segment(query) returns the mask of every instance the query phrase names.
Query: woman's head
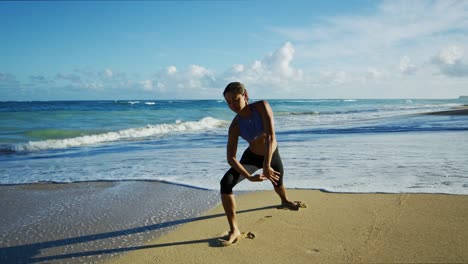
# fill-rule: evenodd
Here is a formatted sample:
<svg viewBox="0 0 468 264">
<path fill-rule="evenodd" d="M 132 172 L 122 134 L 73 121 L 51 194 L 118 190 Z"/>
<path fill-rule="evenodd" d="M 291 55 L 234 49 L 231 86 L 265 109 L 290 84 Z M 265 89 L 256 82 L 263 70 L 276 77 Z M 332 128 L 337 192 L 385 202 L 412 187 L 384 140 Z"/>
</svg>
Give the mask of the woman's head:
<svg viewBox="0 0 468 264">
<path fill-rule="evenodd" d="M 224 96 L 229 92 L 233 92 L 232 93 L 244 95 L 246 93 L 246 89 L 244 85 L 242 83 L 238 82 L 230 82 L 226 87 L 223 93 L 223 97 Z"/>
<path fill-rule="evenodd" d="M 226 87 L 223 93 L 223 97 L 224 96 L 227 103 L 231 110 L 237 113 L 241 111 L 248 103 L 248 95 L 247 91 L 245 87 L 242 83 L 238 82 L 230 82 Z"/>
</svg>

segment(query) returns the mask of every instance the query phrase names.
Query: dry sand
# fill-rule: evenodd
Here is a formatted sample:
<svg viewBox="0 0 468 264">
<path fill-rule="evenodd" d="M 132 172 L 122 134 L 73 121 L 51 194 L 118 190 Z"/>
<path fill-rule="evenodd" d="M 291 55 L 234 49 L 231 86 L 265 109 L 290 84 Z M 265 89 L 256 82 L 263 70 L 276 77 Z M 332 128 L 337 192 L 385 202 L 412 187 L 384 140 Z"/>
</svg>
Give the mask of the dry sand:
<svg viewBox="0 0 468 264">
<path fill-rule="evenodd" d="M 170 233 L 150 242 L 145 246 L 136 248 L 129 253 L 111 260 L 109 263 L 349 263 L 468 263 L 468 196 L 433 194 L 336 194 L 310 190 L 288 190 L 291 199 L 304 201 L 308 208 L 295 211 L 276 209 L 277 198 L 273 191 L 254 192 L 237 197 L 238 221 L 243 232 L 251 232 L 256 235 L 255 239 L 242 239 L 235 245 L 227 247 L 219 247 L 218 238 L 229 229 L 221 206 Z"/>
</svg>

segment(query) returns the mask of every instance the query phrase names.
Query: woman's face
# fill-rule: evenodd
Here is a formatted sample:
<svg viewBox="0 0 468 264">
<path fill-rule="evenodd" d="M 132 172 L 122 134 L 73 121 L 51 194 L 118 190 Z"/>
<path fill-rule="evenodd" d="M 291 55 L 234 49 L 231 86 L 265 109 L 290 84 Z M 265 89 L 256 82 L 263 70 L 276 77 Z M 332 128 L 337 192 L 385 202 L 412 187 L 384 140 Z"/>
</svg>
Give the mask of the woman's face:
<svg viewBox="0 0 468 264">
<path fill-rule="evenodd" d="M 228 92 L 225 95 L 225 99 L 229 107 L 233 112 L 238 113 L 247 105 L 246 94 L 243 95 L 238 93 Z"/>
</svg>

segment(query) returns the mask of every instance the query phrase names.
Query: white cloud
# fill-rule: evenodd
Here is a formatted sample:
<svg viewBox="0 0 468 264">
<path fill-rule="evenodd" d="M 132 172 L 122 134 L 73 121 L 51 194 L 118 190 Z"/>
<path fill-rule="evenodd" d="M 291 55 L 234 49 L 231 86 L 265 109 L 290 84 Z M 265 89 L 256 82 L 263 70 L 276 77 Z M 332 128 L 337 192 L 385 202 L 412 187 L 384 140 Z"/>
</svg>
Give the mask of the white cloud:
<svg viewBox="0 0 468 264">
<path fill-rule="evenodd" d="M 69 74 L 58 73 L 55 77 L 55 80 L 60 81 L 65 81 L 69 82 L 73 84 L 80 84 L 82 83 L 82 79 L 80 75 L 71 73 Z"/>
<path fill-rule="evenodd" d="M 106 69 L 105 71 L 105 75 L 108 77 L 113 77 L 113 71 L 110 69 Z"/>
<path fill-rule="evenodd" d="M 438 55 L 435 58 L 435 62 L 441 64 L 449 65 L 453 65 L 459 63 L 463 57 L 463 51 L 460 47 L 456 46 L 451 46 L 440 51 Z"/>
<path fill-rule="evenodd" d="M 330 81 L 334 84 L 344 84 L 350 82 L 350 77 L 347 72 L 341 71 L 339 71 L 332 75 L 332 80 Z"/>
<path fill-rule="evenodd" d="M 369 67 L 366 75 L 368 80 L 369 79 L 379 79 L 383 77 L 384 73 L 382 70 L 379 70 L 375 68 Z"/>
<path fill-rule="evenodd" d="M 268 56 L 263 60 L 267 68 L 274 74 L 278 74 L 283 77 L 287 78 L 294 77 L 294 75 L 299 75 L 299 72 L 292 68 L 290 64 L 293 59 L 293 56 L 295 51 L 293 45 L 289 42 L 287 42 L 279 49 L 272 54 Z"/>
<path fill-rule="evenodd" d="M 97 90 L 99 90 L 105 88 L 105 85 L 103 83 L 95 82 L 87 82 L 80 85 L 80 87 L 88 89 Z"/>
<path fill-rule="evenodd" d="M 43 80 L 51 80 L 50 82 L 54 87 L 71 89 L 75 91 L 85 90 L 92 91 L 108 92 L 115 95 L 115 91 L 119 90 L 132 89 L 130 90 L 139 89 L 150 90 L 150 83 L 143 81 L 139 81 L 127 76 L 127 74 L 107 68 L 102 70 L 76 69 L 71 73 L 58 73 L 53 78 L 49 78 L 46 76 L 41 76 L 41 79 L 35 78 L 29 78 L 34 84 L 39 85 L 44 84 Z"/>
<path fill-rule="evenodd" d="M 157 88 L 156 93 L 163 93 L 163 96 L 171 98 L 185 96 L 195 98 L 212 98 L 214 90 L 218 88 L 216 84 L 216 75 L 209 69 L 199 65 L 193 64 L 186 69 L 179 70 L 174 66 L 168 66 L 165 71 L 160 72 L 154 75 L 152 79 L 154 89 L 155 82 Z"/>
<path fill-rule="evenodd" d="M 295 43 L 295 60 L 298 65 L 308 65 L 303 71 L 303 81 L 295 84 L 302 89 L 300 93 L 320 97 L 330 97 L 350 94 L 361 97 L 399 96 L 413 97 L 419 93 L 423 98 L 429 95 L 438 96 L 442 95 L 455 96 L 466 87 L 458 78 L 468 76 L 468 65 L 463 59 L 463 50 L 468 49 L 468 1 L 454 1 L 450 0 L 436 1 L 415 0 L 382 1 L 374 12 L 363 14 L 358 13 L 328 17 L 316 18 L 312 24 L 293 27 L 284 27 L 278 26 L 270 29 Z M 437 53 L 441 48 L 451 44 L 452 47 Z M 418 88 L 408 88 L 409 82 Z M 393 89 L 393 93 L 389 94 L 387 89 Z M 430 87 L 430 92 L 424 87 Z"/>
<path fill-rule="evenodd" d="M 291 83 L 297 83 L 301 81 L 303 76 L 303 71 L 292 66 L 293 58 L 294 60 L 295 48 L 291 42 L 286 42 L 277 50 L 267 55 L 262 60 L 254 60 L 250 65 L 236 64 L 231 67 L 224 75 L 222 79 L 226 82 L 233 81 L 242 81 L 260 92 L 268 91 L 268 95 L 278 95 L 291 87 Z"/>
<path fill-rule="evenodd" d="M 174 66 L 168 66 L 166 70 L 167 74 L 171 75 L 177 73 L 177 68 Z"/>
<path fill-rule="evenodd" d="M 236 64 L 232 66 L 232 71 L 235 73 L 240 73 L 244 71 L 245 69 L 244 65 L 240 64 Z"/>
<path fill-rule="evenodd" d="M 240 64 L 234 64 L 226 72 L 216 73 L 212 70 L 200 65 L 195 64 L 191 65 L 186 69 L 179 70 L 174 66 L 167 67 L 165 71 L 157 73 L 152 79 L 154 89 L 156 83 L 158 88 L 158 92 L 164 92 L 167 97 L 185 95 L 189 97 L 212 98 L 220 94 L 220 89 L 226 85 L 229 81 L 241 81 L 245 83 L 254 90 L 261 92 L 269 89 L 269 95 L 278 94 L 290 88 L 292 83 L 299 83 L 303 75 L 303 71 L 292 66 L 295 50 L 292 43 L 287 42 L 275 51 L 266 55 L 262 60 L 254 60 L 250 65 Z"/>
<path fill-rule="evenodd" d="M 452 46 L 445 48 L 438 53 L 438 55 L 433 58 L 433 63 L 440 69 L 441 73 L 447 76 L 452 77 L 468 77 L 468 65 L 463 60 L 464 51 L 461 47 L 455 46 Z"/>
<path fill-rule="evenodd" d="M 211 71 L 201 66 L 197 65 L 190 65 L 189 70 L 189 74 L 194 77 L 199 78 L 206 76 L 210 76 L 211 75 Z"/>
<path fill-rule="evenodd" d="M 375 13 L 363 15 L 359 14 L 353 15 L 343 15 L 332 17 L 325 17 L 317 19 L 315 23 L 308 26 L 288 27 L 277 27 L 272 30 L 297 43 L 300 53 L 299 58 L 304 60 L 325 61 L 332 61 L 343 64 L 348 63 L 358 64 L 364 62 L 398 64 L 396 60 L 406 54 L 411 55 L 415 63 L 423 59 L 418 56 L 424 56 L 421 52 L 426 51 L 424 60 L 430 56 L 439 45 L 443 45 L 456 38 L 458 42 L 468 43 L 468 36 L 466 32 L 468 28 L 468 1 L 425 1 L 415 0 L 409 1 L 402 0 L 398 1 L 384 1 L 378 8 Z"/>
<path fill-rule="evenodd" d="M 157 82 L 156 87 L 161 91 L 165 91 L 165 87 L 166 88 L 164 84 L 160 82 Z"/>
<path fill-rule="evenodd" d="M 144 90 L 147 91 L 152 91 L 153 89 L 153 81 L 151 80 L 145 80 L 140 82 L 143 87 Z"/>
<path fill-rule="evenodd" d="M 417 68 L 416 67 L 411 61 L 411 59 L 407 56 L 403 56 L 400 60 L 399 66 L 398 68 L 401 73 L 409 75 L 414 73 L 415 72 Z"/>
</svg>

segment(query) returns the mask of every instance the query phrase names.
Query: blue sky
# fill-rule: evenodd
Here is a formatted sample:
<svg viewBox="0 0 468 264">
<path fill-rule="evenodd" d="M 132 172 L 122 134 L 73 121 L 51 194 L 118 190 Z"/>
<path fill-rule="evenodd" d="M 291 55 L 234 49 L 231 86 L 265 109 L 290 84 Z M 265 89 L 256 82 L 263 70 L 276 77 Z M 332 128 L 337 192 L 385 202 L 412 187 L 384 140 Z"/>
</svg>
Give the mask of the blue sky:
<svg viewBox="0 0 468 264">
<path fill-rule="evenodd" d="M 0 2 L 0 101 L 15 100 L 174 99 L 219 99 L 226 84 L 231 81 L 244 81 L 252 98 L 455 98 L 461 95 L 468 95 L 468 26 L 468 1 L 257 1 L 102 1 L 74 1 Z"/>
</svg>

